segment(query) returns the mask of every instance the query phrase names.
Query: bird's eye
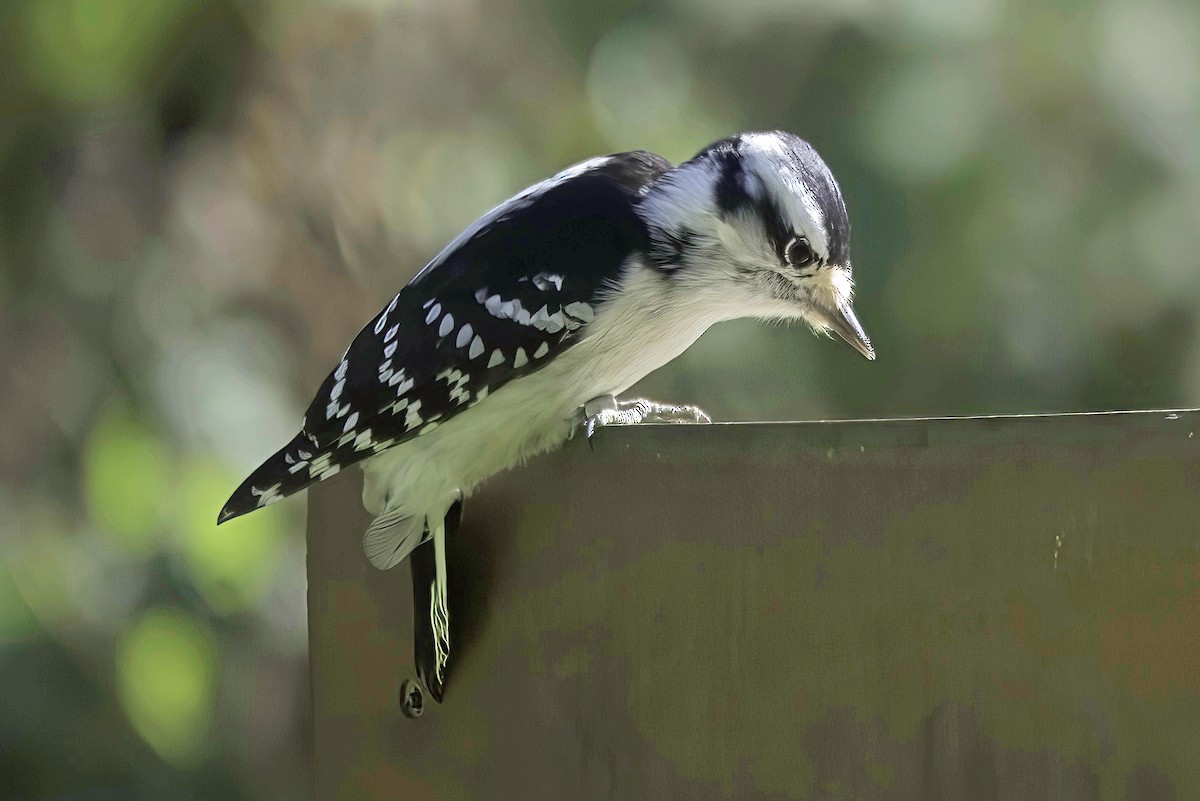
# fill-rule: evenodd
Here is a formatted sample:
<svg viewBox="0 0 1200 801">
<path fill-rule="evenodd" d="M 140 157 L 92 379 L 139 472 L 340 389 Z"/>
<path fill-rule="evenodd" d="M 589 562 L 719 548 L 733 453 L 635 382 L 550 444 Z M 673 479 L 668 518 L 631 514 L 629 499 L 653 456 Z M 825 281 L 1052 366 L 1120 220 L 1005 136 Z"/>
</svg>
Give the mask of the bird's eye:
<svg viewBox="0 0 1200 801">
<path fill-rule="evenodd" d="M 785 252 L 785 257 L 789 265 L 796 267 L 802 267 L 810 265 L 817 260 L 807 240 L 803 237 L 794 237 L 788 245 Z"/>
</svg>

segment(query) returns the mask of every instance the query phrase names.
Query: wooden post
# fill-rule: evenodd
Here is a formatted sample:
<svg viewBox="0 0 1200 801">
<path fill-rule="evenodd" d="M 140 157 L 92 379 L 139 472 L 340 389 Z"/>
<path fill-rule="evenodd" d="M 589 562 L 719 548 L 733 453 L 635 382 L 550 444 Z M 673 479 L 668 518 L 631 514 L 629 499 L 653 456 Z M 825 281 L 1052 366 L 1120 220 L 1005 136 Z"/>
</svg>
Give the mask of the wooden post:
<svg viewBox="0 0 1200 801">
<path fill-rule="evenodd" d="M 581 441 L 494 480 L 467 501 L 462 531 L 449 544 L 453 661 L 443 705 L 430 702 L 417 720 L 401 715 L 400 686 L 413 676 L 412 595 L 407 564 L 384 574 L 369 567 L 359 545 L 365 524 L 358 470 L 310 490 L 308 546 L 316 799 L 1051 799 L 1200 798 L 1200 411 L 1090 415 L 610 429 L 598 432 L 594 453 Z"/>
</svg>

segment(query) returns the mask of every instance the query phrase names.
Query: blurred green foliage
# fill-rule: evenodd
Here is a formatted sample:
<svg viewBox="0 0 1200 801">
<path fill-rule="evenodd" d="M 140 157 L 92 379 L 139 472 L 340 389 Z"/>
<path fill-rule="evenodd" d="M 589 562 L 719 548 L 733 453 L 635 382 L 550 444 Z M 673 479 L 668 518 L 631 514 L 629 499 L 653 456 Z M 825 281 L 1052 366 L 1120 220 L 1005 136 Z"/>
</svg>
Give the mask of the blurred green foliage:
<svg viewBox="0 0 1200 801">
<path fill-rule="evenodd" d="M 141 614 L 130 629 L 123 633 L 117 645 L 116 664 L 119 697 L 134 728 L 158 754 L 171 763 L 185 767 L 193 767 L 207 735 L 212 713 L 216 666 L 211 638 L 190 615 L 159 609 L 151 609 Z"/>
<path fill-rule="evenodd" d="M 163 58 L 173 36 L 193 12 L 192 3 L 177 0 L 152 2 L 137 0 L 41 0 L 25 7 L 22 55 L 24 71 L 31 83 L 48 95 L 67 104 L 88 105 L 118 101 L 137 91 L 146 83 L 155 64 Z"/>
<path fill-rule="evenodd" d="M 163 511 L 162 504 L 170 486 L 166 474 L 168 464 L 156 434 L 145 425 L 124 415 L 118 416 L 110 413 L 99 418 L 92 426 L 82 459 L 82 469 L 88 514 L 106 534 L 111 535 L 119 546 L 135 551 L 144 552 L 152 548 Z"/>
<path fill-rule="evenodd" d="M 312 391 L 364 320 L 466 223 L 526 185 L 586 155 L 643 147 L 679 161 L 733 130 L 783 127 L 811 139 L 839 176 L 852 215 L 859 312 L 881 355 L 874 365 L 803 331 L 744 322 L 721 325 L 639 388 L 644 394 L 699 403 L 721 420 L 984 413 L 1195 405 L 1199 396 L 1200 7 L 1187 0 L 963 0 L 801 0 L 661 0 L 657 2 L 422 0 L 27 0 L 0 5 L 0 404 L 0 687 L 0 798 L 295 798 L 304 789 L 306 691 L 302 500 L 288 502 L 215 529 L 214 514 L 237 480 L 290 436 Z"/>
</svg>

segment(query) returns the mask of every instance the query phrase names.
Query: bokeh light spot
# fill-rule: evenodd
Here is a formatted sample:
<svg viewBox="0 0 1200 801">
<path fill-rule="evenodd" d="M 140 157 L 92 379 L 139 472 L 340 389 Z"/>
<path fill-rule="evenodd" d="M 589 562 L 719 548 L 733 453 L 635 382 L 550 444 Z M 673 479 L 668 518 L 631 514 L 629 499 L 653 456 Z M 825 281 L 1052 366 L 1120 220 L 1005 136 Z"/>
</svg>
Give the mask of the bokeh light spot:
<svg viewBox="0 0 1200 801">
<path fill-rule="evenodd" d="M 209 635 L 194 618 L 176 610 L 156 609 L 145 612 L 119 640 L 116 658 L 118 692 L 123 708 L 132 725 L 151 747 L 170 763 L 183 767 L 194 765 L 199 759 L 211 720 L 217 666 L 214 647 Z"/>
<path fill-rule="evenodd" d="M 941 40 L 968 40 L 992 35 L 1003 15 L 1006 0 L 963 0 L 959 2 L 948 3 L 941 0 L 903 0 L 890 9 L 898 18 L 895 22 L 894 33 L 900 38 L 918 42 L 927 42 Z"/>
<path fill-rule="evenodd" d="M 888 170 L 907 180 L 939 179 L 974 152 L 985 127 L 987 115 L 986 100 L 992 94 L 985 75 L 967 65 L 944 59 L 912 65 L 887 83 L 870 112 L 863 131 L 868 151 Z"/>
<path fill-rule="evenodd" d="M 385 218 L 391 227 L 413 237 L 424 252 L 435 253 L 474 220 L 515 193 L 517 176 L 526 167 L 515 144 L 501 131 L 483 127 L 461 134 L 433 132 L 422 135 L 397 135 L 385 143 L 383 153 L 383 182 L 381 186 Z"/>
<path fill-rule="evenodd" d="M 1200 14 L 1195 3 L 1160 0 L 1110 1 L 1101 5 L 1097 20 L 1097 73 L 1108 101 L 1103 107 L 1119 119 L 1133 141 L 1169 162 L 1195 170 L 1200 167 Z"/>
<path fill-rule="evenodd" d="M 615 29 L 604 37 L 593 50 L 587 78 L 588 95 L 598 127 L 614 148 L 640 147 L 661 152 L 673 149 L 670 138 L 681 121 L 692 117 L 690 108 L 692 95 L 691 70 L 684 54 L 672 39 L 641 23 L 630 23 Z"/>
<path fill-rule="evenodd" d="M 164 498 L 169 491 L 169 484 L 166 474 L 167 465 L 161 444 L 153 431 L 123 411 L 109 410 L 98 421 L 92 430 L 84 456 L 83 472 L 86 498 L 92 518 L 121 545 L 133 551 L 145 551 L 151 546 L 156 535 Z"/>
</svg>

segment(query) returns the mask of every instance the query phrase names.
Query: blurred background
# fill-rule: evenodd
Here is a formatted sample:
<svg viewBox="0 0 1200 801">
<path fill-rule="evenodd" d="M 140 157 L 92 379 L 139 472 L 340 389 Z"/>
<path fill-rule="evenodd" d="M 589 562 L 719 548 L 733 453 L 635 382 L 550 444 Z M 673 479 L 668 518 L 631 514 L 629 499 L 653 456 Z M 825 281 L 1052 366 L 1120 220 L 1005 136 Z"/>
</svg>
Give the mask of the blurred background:
<svg viewBox="0 0 1200 801">
<path fill-rule="evenodd" d="M 294 433 L 310 396 L 361 325 L 465 224 L 521 188 L 589 155 L 645 147 L 678 162 L 734 130 L 783 127 L 811 140 L 839 177 L 852 218 L 859 313 L 881 356 L 875 364 L 799 328 L 726 323 L 638 388 L 647 396 L 698 403 L 720 420 L 1008 413 L 1193 406 L 1200 403 L 1200 6 L 1190 0 L 661 0 L 652 3 L 532 0 L 28 0 L 0 6 L 0 799 L 292 799 L 306 795 L 307 671 L 302 497 L 216 528 L 215 513 L 239 480 Z"/>
</svg>

